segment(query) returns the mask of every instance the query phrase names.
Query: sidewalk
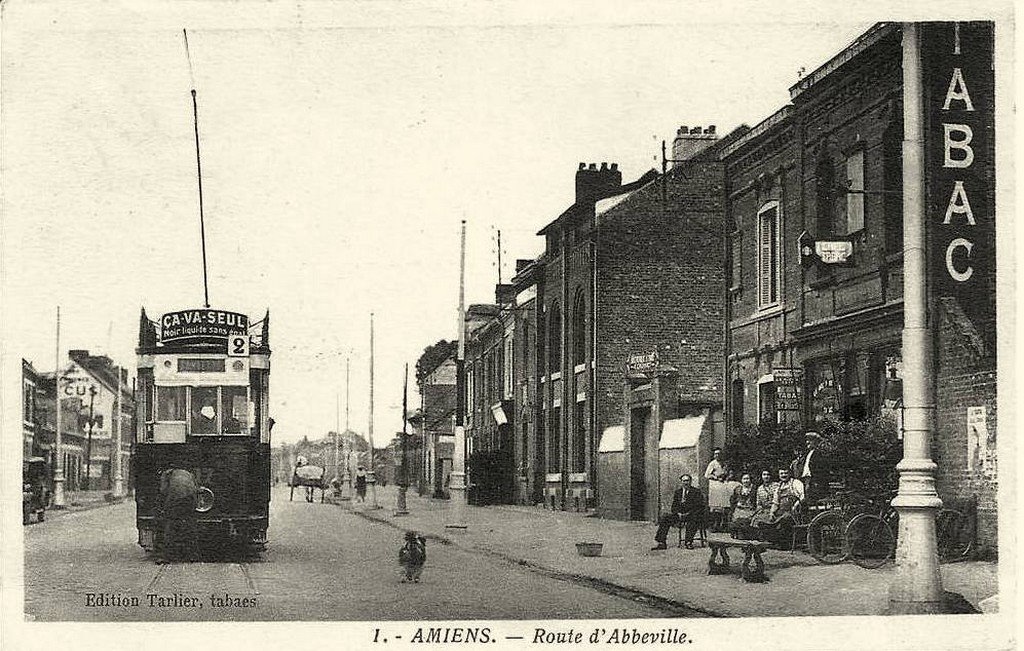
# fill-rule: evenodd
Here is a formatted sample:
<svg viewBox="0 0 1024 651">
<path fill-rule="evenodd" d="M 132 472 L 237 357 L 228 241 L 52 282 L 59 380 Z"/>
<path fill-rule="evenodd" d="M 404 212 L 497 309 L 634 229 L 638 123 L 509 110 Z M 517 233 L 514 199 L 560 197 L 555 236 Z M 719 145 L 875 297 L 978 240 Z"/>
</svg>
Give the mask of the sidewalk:
<svg viewBox="0 0 1024 651">
<path fill-rule="evenodd" d="M 711 614 L 726 616 L 806 616 L 883 614 L 888 606 L 888 587 L 895 571 L 891 565 L 871 571 L 852 564 L 820 565 L 807 553 L 770 550 L 763 555 L 770 582 L 762 584 L 746 583 L 735 576 L 707 576 L 708 550 L 699 547 L 694 550 L 677 549 L 672 544 L 667 551 L 650 551 L 655 530 L 653 523 L 607 520 L 573 512 L 550 511 L 539 507 L 514 506 L 462 507 L 461 518 L 450 501 L 421 498 L 411 489 L 407 497 L 408 515 L 396 516 L 397 487 L 377 489 L 377 502 L 382 508 L 374 510 L 367 504 L 329 499 L 361 516 L 402 529 L 412 529 L 441 542 L 496 556 L 549 573 L 603 583 Z M 974 607 L 998 591 L 998 566 L 994 562 L 963 562 L 941 566 L 944 589 L 963 595 Z M 602 556 L 591 558 L 577 556 L 576 542 L 599 542 L 604 544 Z M 731 555 L 737 574 L 742 556 Z M 675 529 L 668 540 L 675 542 Z M 464 529 L 445 525 L 465 525 Z"/>
<path fill-rule="evenodd" d="M 82 490 L 78 491 L 65 491 L 65 507 L 61 509 L 56 508 L 52 505 L 47 508 L 45 515 L 47 519 L 67 514 L 120 503 L 132 497 L 128 495 L 116 500 L 106 497 L 110 494 L 109 490 Z"/>
</svg>

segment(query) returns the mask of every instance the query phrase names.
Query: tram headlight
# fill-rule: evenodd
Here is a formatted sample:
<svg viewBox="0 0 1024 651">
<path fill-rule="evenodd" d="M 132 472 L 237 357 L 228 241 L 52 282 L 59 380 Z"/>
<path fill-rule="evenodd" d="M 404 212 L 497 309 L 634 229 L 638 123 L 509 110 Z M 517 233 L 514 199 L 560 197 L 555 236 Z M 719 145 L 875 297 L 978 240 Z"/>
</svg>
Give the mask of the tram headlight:
<svg viewBox="0 0 1024 651">
<path fill-rule="evenodd" d="M 195 511 L 203 513 L 207 512 L 212 509 L 214 502 L 214 494 L 212 490 L 206 487 L 200 487 L 198 493 Z"/>
</svg>

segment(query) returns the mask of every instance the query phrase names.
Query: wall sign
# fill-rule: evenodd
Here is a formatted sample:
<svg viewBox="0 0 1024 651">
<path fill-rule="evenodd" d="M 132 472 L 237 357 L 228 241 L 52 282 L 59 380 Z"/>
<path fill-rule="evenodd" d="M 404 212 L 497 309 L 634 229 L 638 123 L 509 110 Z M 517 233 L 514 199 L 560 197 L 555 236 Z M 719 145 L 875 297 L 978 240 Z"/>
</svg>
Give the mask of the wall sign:
<svg viewBox="0 0 1024 651">
<path fill-rule="evenodd" d="M 657 369 L 659 358 L 657 350 L 647 353 L 630 355 L 626 364 L 626 371 L 627 375 L 653 375 Z"/>
<path fill-rule="evenodd" d="M 989 315 L 994 306 L 991 294 L 995 260 L 994 165 L 994 116 L 993 25 L 990 21 L 922 24 L 922 51 L 925 79 L 928 216 L 932 244 L 931 257 L 937 296 L 956 296 L 966 313 L 975 319 Z"/>
<path fill-rule="evenodd" d="M 775 402 L 776 412 L 794 412 L 798 415 L 802 409 L 803 379 L 803 371 L 799 368 L 773 368 L 772 373 L 776 394 Z"/>
</svg>

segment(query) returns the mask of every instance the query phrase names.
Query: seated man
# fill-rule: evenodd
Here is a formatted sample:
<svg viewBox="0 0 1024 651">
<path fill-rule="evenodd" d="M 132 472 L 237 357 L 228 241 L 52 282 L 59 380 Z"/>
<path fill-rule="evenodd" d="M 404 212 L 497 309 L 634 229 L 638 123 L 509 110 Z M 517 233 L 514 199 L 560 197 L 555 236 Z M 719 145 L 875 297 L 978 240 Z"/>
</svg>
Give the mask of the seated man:
<svg viewBox="0 0 1024 651">
<path fill-rule="evenodd" d="M 796 522 L 795 517 L 798 513 L 805 498 L 805 490 L 801 481 L 792 477 L 789 469 L 783 468 L 778 471 L 779 481 L 774 490 L 771 507 L 766 521 L 757 522 L 763 540 L 767 540 L 779 545 L 785 544 L 790 540 L 792 529 Z"/>
<path fill-rule="evenodd" d="M 657 545 L 652 550 L 665 550 L 668 531 L 672 526 L 685 525 L 685 546 L 688 550 L 693 548 L 693 538 L 704 512 L 705 504 L 704 496 L 698 488 L 692 486 L 692 477 L 688 474 L 684 474 L 679 477 L 679 486 L 674 493 L 671 512 L 662 514 L 655 538 Z"/>
</svg>

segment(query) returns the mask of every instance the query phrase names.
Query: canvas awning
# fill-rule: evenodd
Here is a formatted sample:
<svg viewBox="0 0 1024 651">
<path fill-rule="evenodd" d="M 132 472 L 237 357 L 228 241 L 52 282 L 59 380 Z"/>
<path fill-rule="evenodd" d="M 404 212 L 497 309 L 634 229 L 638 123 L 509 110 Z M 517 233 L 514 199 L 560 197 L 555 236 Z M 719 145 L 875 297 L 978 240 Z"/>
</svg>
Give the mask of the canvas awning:
<svg viewBox="0 0 1024 651">
<path fill-rule="evenodd" d="M 696 447 L 707 415 L 698 416 L 687 416 L 682 418 L 665 420 L 663 424 L 659 445 L 659 449 L 672 449 Z"/>
<path fill-rule="evenodd" d="M 605 428 L 602 434 L 598 450 L 598 452 L 624 452 L 624 426 L 620 425 L 616 425 Z"/>
</svg>

